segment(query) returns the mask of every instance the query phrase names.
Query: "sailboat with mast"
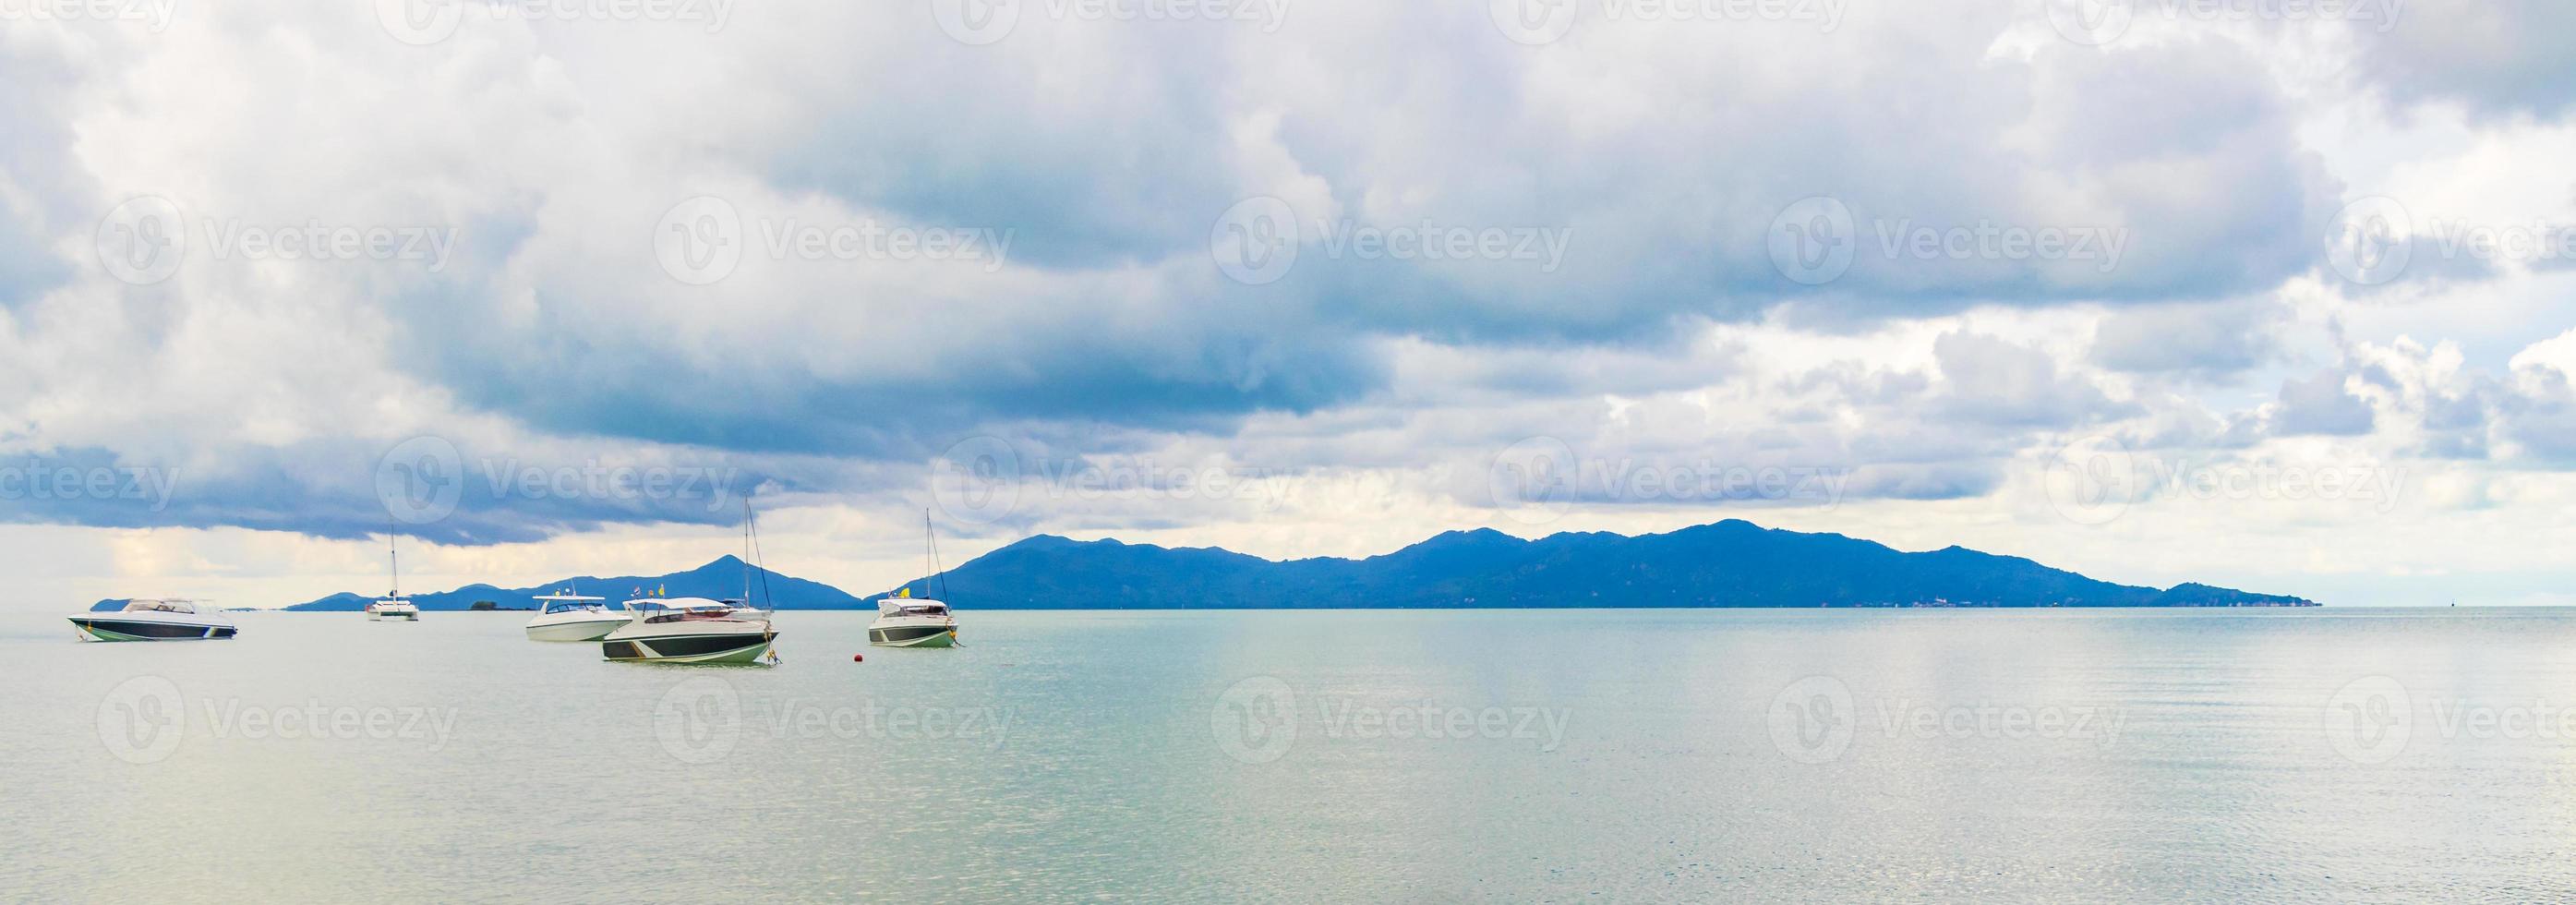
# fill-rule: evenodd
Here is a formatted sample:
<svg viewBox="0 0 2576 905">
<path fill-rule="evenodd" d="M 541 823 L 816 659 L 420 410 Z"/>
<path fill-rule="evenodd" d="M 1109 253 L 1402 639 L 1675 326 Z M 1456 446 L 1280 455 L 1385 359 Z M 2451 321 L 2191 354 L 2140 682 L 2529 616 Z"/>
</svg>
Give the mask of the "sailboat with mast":
<svg viewBox="0 0 2576 905">
<path fill-rule="evenodd" d="M 943 648 L 957 646 L 957 622 L 946 600 L 912 596 L 910 584 L 896 594 L 877 600 L 880 616 L 869 628 L 869 642 L 873 646 Z M 941 568 L 936 548 L 936 540 L 929 513 L 924 511 L 928 573 L 922 583 L 926 596 L 933 581 L 937 582 L 943 599 L 947 597 L 944 572 Z"/>
<path fill-rule="evenodd" d="M 364 610 L 371 621 L 419 621 L 419 610 L 412 602 L 399 593 L 399 576 L 398 553 L 395 546 L 396 535 L 389 529 L 388 537 L 389 570 L 391 587 L 387 596 L 371 602 Z"/>
</svg>

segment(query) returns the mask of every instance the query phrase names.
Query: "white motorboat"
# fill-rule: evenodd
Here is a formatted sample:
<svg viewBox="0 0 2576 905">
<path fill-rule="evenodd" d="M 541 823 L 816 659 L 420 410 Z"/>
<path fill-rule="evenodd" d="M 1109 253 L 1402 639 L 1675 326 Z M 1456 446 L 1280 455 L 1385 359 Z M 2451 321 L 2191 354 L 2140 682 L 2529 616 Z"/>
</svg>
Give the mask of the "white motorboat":
<svg viewBox="0 0 2576 905">
<path fill-rule="evenodd" d="M 375 600 L 366 606 L 364 611 L 370 621 L 418 621 L 420 611 L 413 603 L 399 594 L 399 577 L 398 556 L 394 547 L 394 536 L 389 530 L 388 537 L 389 567 L 392 586 L 387 597 Z"/>
<path fill-rule="evenodd" d="M 943 601 L 911 598 L 907 594 L 882 598 L 878 601 L 880 617 L 869 626 L 869 643 L 876 646 L 941 648 L 955 646 L 957 629 L 955 619 Z"/>
<path fill-rule="evenodd" d="M 119 611 L 87 613 L 68 617 L 85 637 L 100 641 L 153 641 L 227 639 L 237 636 L 237 627 L 217 613 L 199 610 L 196 601 L 181 599 L 138 599 L 129 601 Z"/>
<path fill-rule="evenodd" d="M 767 618 L 736 618 L 734 608 L 725 602 L 704 598 L 648 598 L 628 601 L 623 605 L 632 618 L 601 637 L 603 655 L 610 660 L 685 663 L 753 663 L 769 652 L 776 634 Z"/>
<path fill-rule="evenodd" d="M 760 572 L 764 589 L 766 573 L 753 564 L 758 560 L 755 523 L 746 501 L 744 595 L 741 600 L 718 600 L 700 597 L 640 598 L 623 603 L 632 620 L 601 637 L 603 655 L 610 660 L 680 663 L 748 664 L 770 654 L 776 636 L 768 609 L 749 607 L 754 572 Z"/>
<path fill-rule="evenodd" d="M 606 607 L 604 597 L 574 595 L 569 589 L 559 593 L 532 597 L 540 603 L 540 612 L 527 623 L 525 630 L 529 640 L 552 642 L 597 642 L 614 630 L 632 621 L 632 614 L 612 611 Z"/>
<path fill-rule="evenodd" d="M 878 600 L 880 617 L 869 627 L 869 644 L 877 646 L 898 647 L 945 648 L 957 645 L 957 626 L 953 613 L 944 601 L 913 597 L 907 585 L 894 595 Z M 944 576 L 936 549 L 935 531 L 925 510 L 926 558 L 930 577 L 922 580 L 926 592 L 934 579 L 944 587 Z"/>
</svg>

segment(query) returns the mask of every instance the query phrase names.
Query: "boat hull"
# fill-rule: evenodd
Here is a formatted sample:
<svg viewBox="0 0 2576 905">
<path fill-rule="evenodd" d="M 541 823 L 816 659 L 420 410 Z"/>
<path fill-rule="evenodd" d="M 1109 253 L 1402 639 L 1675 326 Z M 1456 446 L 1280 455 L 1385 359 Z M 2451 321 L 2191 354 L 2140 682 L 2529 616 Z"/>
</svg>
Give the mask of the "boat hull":
<svg viewBox="0 0 2576 905">
<path fill-rule="evenodd" d="M 737 632 L 674 634 L 602 639 L 602 656 L 612 661 L 694 664 L 746 664 L 756 662 L 769 652 L 776 635 L 774 631 L 765 630 L 755 633 Z"/>
<path fill-rule="evenodd" d="M 545 625 L 530 625 L 525 628 L 528 640 L 544 642 L 593 642 L 600 641 L 620 627 L 626 625 L 629 620 L 617 619 L 557 623 Z"/>
<path fill-rule="evenodd" d="M 956 628 L 952 625 L 896 625 L 892 626 L 872 626 L 869 632 L 870 644 L 874 646 L 896 647 L 945 648 L 956 645 Z"/>
<path fill-rule="evenodd" d="M 70 621 L 87 637 L 100 641 L 167 641 L 232 639 L 238 630 L 229 625 L 195 624 L 108 618 L 71 617 Z"/>
</svg>

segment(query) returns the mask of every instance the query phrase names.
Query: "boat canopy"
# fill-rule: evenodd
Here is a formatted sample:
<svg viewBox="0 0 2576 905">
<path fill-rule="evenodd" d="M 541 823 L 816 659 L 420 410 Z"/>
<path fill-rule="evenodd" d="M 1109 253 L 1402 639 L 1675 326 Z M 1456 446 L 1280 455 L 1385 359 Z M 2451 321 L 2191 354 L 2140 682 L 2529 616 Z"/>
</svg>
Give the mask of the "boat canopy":
<svg viewBox="0 0 2576 905">
<path fill-rule="evenodd" d="M 946 615 L 948 610 L 943 601 L 922 598 L 885 597 L 878 600 L 881 616 L 906 615 Z"/>
</svg>

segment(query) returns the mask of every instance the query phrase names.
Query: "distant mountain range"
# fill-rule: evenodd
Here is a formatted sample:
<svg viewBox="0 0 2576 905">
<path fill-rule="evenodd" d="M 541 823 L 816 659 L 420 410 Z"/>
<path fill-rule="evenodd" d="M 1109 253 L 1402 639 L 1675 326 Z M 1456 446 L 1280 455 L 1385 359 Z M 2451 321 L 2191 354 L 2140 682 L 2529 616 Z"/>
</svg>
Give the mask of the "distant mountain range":
<svg viewBox="0 0 2576 905">
<path fill-rule="evenodd" d="M 1660 534 L 1563 533 L 1528 541 L 1488 529 L 1448 532 L 1389 554 L 1361 559 L 1319 558 L 1275 561 L 1215 548 L 1175 548 L 1035 535 L 975 559 L 938 578 L 909 583 L 916 596 L 944 596 L 962 609 L 1187 609 L 1981 606 L 1985 607 L 2114 607 L 2313 606 L 2308 600 L 2186 583 L 2164 590 L 2105 582 L 2033 562 L 1956 547 L 1915 554 L 1840 535 L 1766 529 L 1737 519 Z M 662 576 L 581 577 L 513 590 L 483 584 L 411 597 L 425 611 L 462 611 L 486 600 L 501 608 L 534 607 L 531 597 L 568 589 L 617 601 L 638 593 L 726 598 L 742 594 L 744 564 L 731 555 L 691 570 Z M 782 610 L 872 609 L 876 593 L 861 598 L 818 582 L 765 571 L 768 597 Z M 343 593 L 288 607 L 292 610 L 357 611 L 374 595 Z M 114 609 L 121 601 L 102 601 L 95 609 Z"/>
<path fill-rule="evenodd" d="M 738 598 L 744 593 L 745 566 L 742 560 L 729 554 L 689 571 L 658 576 L 578 577 L 527 588 L 505 589 L 486 584 L 471 585 L 451 591 L 408 596 L 422 611 L 463 611 L 487 600 L 502 609 L 538 607 L 535 596 L 567 591 L 606 598 L 613 604 L 639 595 L 679 597 Z M 751 573 L 755 601 L 775 600 L 778 609 L 873 609 L 873 604 L 825 584 L 761 569 Z M 380 595 L 345 592 L 285 608 L 296 611 L 359 611 Z"/>
<path fill-rule="evenodd" d="M 1274 561 L 1214 548 L 1168 548 L 1038 535 L 953 568 L 944 578 L 947 599 L 966 609 L 1170 609 L 1982 606 L 1987 607 L 2172 607 L 2316 605 L 2296 597 L 2252 593 L 2187 582 L 2164 590 L 2110 583 L 2033 562 L 1956 547 L 1914 554 L 1846 536 L 1767 529 L 1736 519 L 1659 534 L 1563 533 L 1528 541 L 1488 529 L 1448 532 L 1390 554 L 1362 559 L 1319 558 Z"/>
</svg>

